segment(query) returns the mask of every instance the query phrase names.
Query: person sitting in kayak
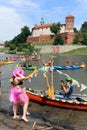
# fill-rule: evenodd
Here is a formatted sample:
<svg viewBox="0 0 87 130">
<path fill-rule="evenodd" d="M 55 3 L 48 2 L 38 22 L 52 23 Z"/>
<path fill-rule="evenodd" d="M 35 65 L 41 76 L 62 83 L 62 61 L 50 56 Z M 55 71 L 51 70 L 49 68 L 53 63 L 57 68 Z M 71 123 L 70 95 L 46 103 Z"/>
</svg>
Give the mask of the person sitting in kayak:
<svg viewBox="0 0 87 130">
<path fill-rule="evenodd" d="M 71 96 L 73 92 L 72 78 L 68 77 L 66 79 L 66 83 L 65 85 L 63 81 L 61 81 L 61 89 L 64 91 L 59 93 L 61 94 L 59 95 L 64 95 L 62 96 L 66 99 L 69 99 Z"/>
</svg>

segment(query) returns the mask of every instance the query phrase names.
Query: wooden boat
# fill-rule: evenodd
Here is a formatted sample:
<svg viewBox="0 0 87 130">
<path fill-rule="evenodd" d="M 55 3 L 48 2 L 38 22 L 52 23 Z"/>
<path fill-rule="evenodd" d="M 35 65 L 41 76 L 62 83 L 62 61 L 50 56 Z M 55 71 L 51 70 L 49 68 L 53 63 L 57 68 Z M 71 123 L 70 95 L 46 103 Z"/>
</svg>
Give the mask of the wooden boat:
<svg viewBox="0 0 87 130">
<path fill-rule="evenodd" d="M 83 98 L 82 97 L 82 96 L 80 96 L 76 98 L 75 97 L 71 99 L 67 100 L 66 99 L 54 98 L 53 99 L 48 96 L 43 94 L 43 92 L 39 93 L 41 92 L 37 92 L 33 90 L 34 91 L 30 90 L 27 90 L 26 93 L 29 98 L 29 100 L 43 105 L 49 105 L 49 106 L 62 108 L 69 109 L 79 110 L 83 111 L 87 111 L 87 100 L 85 100 L 83 99 L 85 97 L 83 96 Z"/>
<path fill-rule="evenodd" d="M 54 69 L 63 70 L 71 70 L 78 69 L 82 68 L 78 65 L 71 65 L 69 66 L 54 66 L 53 65 Z"/>
<path fill-rule="evenodd" d="M 87 95 L 75 95 L 75 94 L 70 97 L 71 98 L 66 99 L 62 96 L 61 95 L 59 92 L 55 92 L 54 90 L 53 79 L 53 71 L 51 71 L 51 81 L 52 79 L 51 83 L 51 87 L 48 81 L 48 77 L 46 73 L 44 73 L 44 77 L 46 78 L 47 86 L 47 91 L 34 90 L 30 89 L 26 90 L 26 93 L 29 98 L 29 100 L 43 105 L 48 105 L 54 107 L 69 109 L 81 110 L 82 111 L 87 111 Z M 51 65 L 53 66 L 53 62 Z M 47 67 L 46 65 L 45 67 Z"/>
</svg>

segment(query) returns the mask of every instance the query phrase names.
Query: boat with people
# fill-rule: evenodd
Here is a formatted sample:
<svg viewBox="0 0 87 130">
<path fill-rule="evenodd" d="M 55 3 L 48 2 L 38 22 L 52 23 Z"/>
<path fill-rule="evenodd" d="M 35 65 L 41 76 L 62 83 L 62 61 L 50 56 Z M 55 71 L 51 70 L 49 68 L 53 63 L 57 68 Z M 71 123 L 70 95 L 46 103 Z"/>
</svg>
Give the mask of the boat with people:
<svg viewBox="0 0 87 130">
<path fill-rule="evenodd" d="M 54 69 L 63 70 L 71 70 L 78 69 L 86 67 L 86 65 L 83 61 L 79 64 L 67 65 L 62 65 L 64 66 L 58 65 L 54 65 L 53 67 Z M 48 62 L 43 64 L 45 66 L 51 66 L 52 60 L 51 58 Z M 67 61 L 67 63 L 68 63 L 68 62 Z"/>
<path fill-rule="evenodd" d="M 61 95 L 60 91 L 54 89 L 53 76 L 53 70 L 52 70 L 49 71 L 51 74 L 51 86 L 49 83 L 47 73 L 48 71 L 50 68 L 49 66 L 45 66 L 46 67 L 45 70 L 41 68 L 40 71 L 41 69 L 44 73 L 43 72 L 45 79 L 46 77 L 47 88 L 46 92 L 45 90 L 34 90 L 30 88 L 26 89 L 26 93 L 29 98 L 30 101 L 43 105 L 48 105 L 48 106 L 61 108 L 70 109 L 83 111 L 87 111 L 87 94 L 75 94 L 73 93 L 70 95 L 71 96 L 66 98 L 62 95 Z M 66 77 L 67 76 L 66 80 L 71 82 L 72 81 L 74 86 L 75 85 L 77 84 L 78 86 L 79 84 L 78 82 L 70 77 L 69 76 L 69 75 L 63 73 Z M 53 67 L 53 63 L 52 62 L 51 67 L 52 67 L 51 69 L 53 68 L 52 65 Z M 79 85 L 81 85 L 84 87 L 84 85 L 82 84 Z M 56 71 L 60 72 L 59 70 Z M 62 73 L 62 72 L 60 73 L 61 75 Z M 44 66 L 42 67 L 44 68 Z M 47 72 L 46 70 L 47 68 Z"/>
<path fill-rule="evenodd" d="M 30 66 L 26 67 L 21 67 L 25 70 L 33 70 L 37 69 L 37 66 Z"/>
<path fill-rule="evenodd" d="M 80 65 L 71 65 L 69 66 L 54 66 L 53 65 L 54 69 L 63 70 L 69 70 L 80 69 L 81 68 Z"/>
<path fill-rule="evenodd" d="M 54 98 L 48 97 L 50 96 L 46 95 L 46 92 L 37 90 L 35 90 L 29 89 L 31 90 L 27 90 L 26 93 L 28 96 L 30 101 L 32 101 L 38 103 L 42 105 L 46 105 L 54 107 L 62 108 L 69 109 L 79 110 L 83 111 L 87 111 L 87 95 L 73 95 L 71 99 L 62 99 L 64 98 L 60 99 L 62 98 L 57 98 L 58 94 L 54 95 L 55 97 L 56 95 L 56 99 L 54 96 Z"/>
<path fill-rule="evenodd" d="M 37 69 L 37 66 L 31 65 L 32 64 L 26 65 L 24 62 L 23 64 L 19 63 L 16 65 L 16 66 L 25 70 L 33 70 Z"/>
</svg>

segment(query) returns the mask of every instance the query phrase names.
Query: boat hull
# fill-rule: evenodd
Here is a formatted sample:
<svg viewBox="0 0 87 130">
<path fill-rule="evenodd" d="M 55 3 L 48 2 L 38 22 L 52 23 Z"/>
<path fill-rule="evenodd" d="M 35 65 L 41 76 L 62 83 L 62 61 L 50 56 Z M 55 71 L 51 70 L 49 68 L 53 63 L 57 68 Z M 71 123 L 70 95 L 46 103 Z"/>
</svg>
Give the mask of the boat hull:
<svg viewBox="0 0 87 130">
<path fill-rule="evenodd" d="M 13 61 L 3 61 L 3 65 L 12 64 L 13 64 Z"/>
<path fill-rule="evenodd" d="M 33 93 L 29 91 L 26 92 L 26 93 L 29 98 L 29 100 L 43 105 L 49 105 L 49 106 L 62 108 L 69 109 L 79 110 L 83 111 L 87 111 L 87 102 L 82 102 L 76 101 L 72 102 L 72 100 L 58 99 L 54 99 L 48 98 L 42 95 L 38 95 Z"/>
</svg>

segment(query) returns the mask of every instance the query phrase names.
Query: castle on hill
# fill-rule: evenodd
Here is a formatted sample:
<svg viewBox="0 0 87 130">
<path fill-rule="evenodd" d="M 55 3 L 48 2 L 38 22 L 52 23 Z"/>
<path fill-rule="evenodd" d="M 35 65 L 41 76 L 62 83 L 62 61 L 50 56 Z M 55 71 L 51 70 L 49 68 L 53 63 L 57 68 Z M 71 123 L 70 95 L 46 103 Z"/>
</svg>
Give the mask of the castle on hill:
<svg viewBox="0 0 87 130">
<path fill-rule="evenodd" d="M 40 25 L 35 25 L 32 29 L 32 35 L 27 38 L 27 42 L 47 42 L 55 40 L 54 39 L 55 34 L 50 31 L 50 27 L 54 24 L 52 23 L 45 24 L 43 19 L 42 17 Z M 64 39 L 65 44 L 68 45 L 72 44 L 73 40 L 75 39 L 74 26 L 74 16 L 70 15 L 66 16 L 65 20 L 65 24 L 61 24 L 61 25 L 60 36 L 61 34 L 63 41 Z"/>
</svg>

